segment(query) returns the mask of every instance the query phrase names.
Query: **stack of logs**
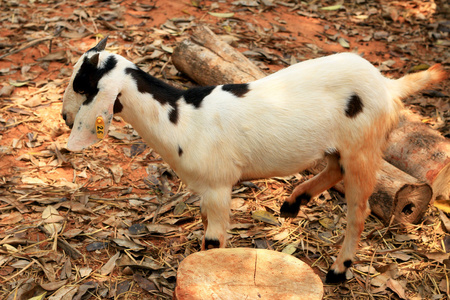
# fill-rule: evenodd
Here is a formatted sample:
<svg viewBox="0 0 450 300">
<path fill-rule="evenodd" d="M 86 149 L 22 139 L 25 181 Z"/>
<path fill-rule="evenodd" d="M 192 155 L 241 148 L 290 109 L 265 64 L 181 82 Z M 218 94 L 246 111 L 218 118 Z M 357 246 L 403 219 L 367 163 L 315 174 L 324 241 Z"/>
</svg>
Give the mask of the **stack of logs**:
<svg viewBox="0 0 450 300">
<path fill-rule="evenodd" d="M 419 117 L 410 112 L 405 111 L 401 118 L 398 128 L 391 133 L 388 147 L 385 152 L 385 159 L 378 177 L 378 182 L 374 193 L 369 200 L 372 212 L 380 218 L 385 224 L 394 223 L 419 223 L 433 199 L 450 199 L 450 142 L 436 131 L 421 122 Z M 173 62 L 177 69 L 186 74 L 200 85 L 213 85 L 233 83 L 247 83 L 267 76 L 243 55 L 218 37 L 208 27 L 199 27 L 190 39 L 184 40 L 175 50 L 172 57 Z M 316 166 L 308 170 L 317 174 L 324 166 L 324 162 L 318 162 Z M 343 193 L 343 186 L 341 182 L 335 188 Z"/>
</svg>

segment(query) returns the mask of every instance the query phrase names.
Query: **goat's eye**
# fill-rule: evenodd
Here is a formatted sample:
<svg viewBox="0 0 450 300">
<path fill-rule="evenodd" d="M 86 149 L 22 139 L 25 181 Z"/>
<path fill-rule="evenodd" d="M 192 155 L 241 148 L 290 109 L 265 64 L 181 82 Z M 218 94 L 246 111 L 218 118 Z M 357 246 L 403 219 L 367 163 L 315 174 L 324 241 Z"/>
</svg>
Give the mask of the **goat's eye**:
<svg viewBox="0 0 450 300">
<path fill-rule="evenodd" d="M 77 92 L 82 95 L 86 93 L 85 92 L 84 90 L 81 90 Z"/>
</svg>

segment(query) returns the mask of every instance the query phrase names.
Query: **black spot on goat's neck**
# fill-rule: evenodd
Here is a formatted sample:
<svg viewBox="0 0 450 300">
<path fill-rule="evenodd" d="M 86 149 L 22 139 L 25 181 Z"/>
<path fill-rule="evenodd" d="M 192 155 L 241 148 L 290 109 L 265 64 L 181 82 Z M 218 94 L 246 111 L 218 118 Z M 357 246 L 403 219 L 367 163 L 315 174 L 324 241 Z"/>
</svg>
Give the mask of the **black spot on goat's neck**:
<svg viewBox="0 0 450 300">
<path fill-rule="evenodd" d="M 99 90 L 98 85 L 99 80 L 109 72 L 116 67 L 117 63 L 117 59 L 113 56 L 109 56 L 103 66 L 99 68 L 95 65 L 90 62 L 87 56 L 83 59 L 83 62 L 74 79 L 73 84 L 73 90 L 77 93 L 86 95 L 86 99 L 83 103 L 83 105 L 87 105 L 91 103 L 97 94 Z"/>
<path fill-rule="evenodd" d="M 348 100 L 346 108 L 345 113 L 347 117 L 352 118 L 356 117 L 358 114 L 362 112 L 364 106 L 362 101 L 360 97 L 356 94 L 353 94 Z"/>
<path fill-rule="evenodd" d="M 121 104 L 119 97 L 121 96 L 120 92 L 116 99 L 114 103 L 113 109 L 113 113 L 116 114 L 120 113 L 121 111 L 122 113 L 123 107 L 122 102 Z"/>
<path fill-rule="evenodd" d="M 227 84 L 222 86 L 222 90 L 226 91 L 231 93 L 237 97 L 244 97 L 246 93 L 248 93 L 250 89 L 248 84 Z"/>
<path fill-rule="evenodd" d="M 143 71 L 137 67 L 133 68 L 126 68 L 125 71 L 128 74 L 132 76 L 136 83 L 137 88 L 139 92 L 144 93 L 150 94 L 154 99 L 164 105 L 168 103 L 172 106 L 176 103 L 181 96 L 183 91 L 176 88 L 158 79 Z"/>
<path fill-rule="evenodd" d="M 169 113 L 169 119 L 173 124 L 177 124 L 179 113 L 178 107 L 178 103 L 176 102 L 174 102 L 172 106 L 172 110 Z"/>
<path fill-rule="evenodd" d="M 179 157 L 181 157 L 183 153 L 183 149 L 179 146 L 178 147 L 178 153 Z"/>
<path fill-rule="evenodd" d="M 199 109 L 205 97 L 209 95 L 215 87 L 213 86 L 201 87 L 197 87 L 186 90 L 180 90 L 154 77 L 143 71 L 136 66 L 135 68 L 125 68 L 125 73 L 131 75 L 134 80 L 135 80 L 138 91 L 142 93 L 146 93 L 152 95 L 152 97 L 162 105 L 169 104 L 172 108 L 169 113 L 169 119 L 172 123 L 176 124 L 179 118 L 178 101 L 184 100 L 187 104 L 190 104 Z"/>
</svg>

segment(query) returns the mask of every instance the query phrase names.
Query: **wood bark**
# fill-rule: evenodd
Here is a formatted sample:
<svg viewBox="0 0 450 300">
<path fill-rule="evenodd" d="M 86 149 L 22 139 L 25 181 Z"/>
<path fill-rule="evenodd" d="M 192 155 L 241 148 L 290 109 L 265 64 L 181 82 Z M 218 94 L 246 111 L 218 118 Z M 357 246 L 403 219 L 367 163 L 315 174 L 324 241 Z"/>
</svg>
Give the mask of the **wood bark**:
<svg viewBox="0 0 450 300">
<path fill-rule="evenodd" d="M 183 41 L 175 48 L 172 56 L 172 60 L 177 69 L 187 75 L 196 82 L 201 85 L 215 85 L 231 83 L 245 83 L 257 80 L 266 76 L 266 74 L 253 64 L 242 54 L 216 36 L 209 28 L 202 26 L 197 28 L 192 37 Z"/>
<path fill-rule="evenodd" d="M 232 300 L 251 299 L 323 299 L 323 284 L 318 275 L 305 263 L 291 255 L 271 250 L 242 248 L 233 248 L 231 249 L 213 249 L 192 254 L 185 258 L 178 267 L 174 299 L 181 300 L 226 299 Z"/>
<path fill-rule="evenodd" d="M 191 39 L 183 41 L 174 51 L 172 59 L 177 69 L 186 74 L 198 83 L 204 85 L 211 85 L 249 82 L 266 76 L 263 72 L 255 70 L 257 67 L 236 50 L 222 41 L 210 30 L 201 26 L 194 34 Z M 442 178 L 436 175 L 434 180 L 427 180 L 425 176 L 418 176 L 419 180 L 414 178 L 415 172 L 411 176 L 384 161 L 375 191 L 369 200 L 373 212 L 386 224 L 392 221 L 397 222 L 403 222 L 416 223 L 420 221 L 432 198 L 432 193 L 428 183 L 437 185 L 436 178 Z M 388 153 L 395 153 L 394 149 L 403 149 L 403 143 L 409 143 L 403 140 L 392 147 Z M 404 155 L 401 161 L 410 166 L 416 163 Z M 393 134 L 392 138 L 403 135 L 404 129 Z M 337 186 L 338 190 L 344 192 L 343 184 Z M 426 160 L 427 155 L 423 154 L 422 160 Z M 437 164 L 433 171 L 440 168 Z M 390 155 L 399 160 L 395 154 Z M 311 171 L 317 173 L 318 169 Z"/>
<path fill-rule="evenodd" d="M 438 131 L 434 130 L 420 120 L 419 116 L 415 115 L 409 111 L 405 111 L 401 117 L 399 125 L 390 135 L 388 146 L 385 152 L 385 159 L 401 170 L 431 185 L 433 190 L 434 198 L 450 199 L 450 141 L 441 135 Z"/>
</svg>

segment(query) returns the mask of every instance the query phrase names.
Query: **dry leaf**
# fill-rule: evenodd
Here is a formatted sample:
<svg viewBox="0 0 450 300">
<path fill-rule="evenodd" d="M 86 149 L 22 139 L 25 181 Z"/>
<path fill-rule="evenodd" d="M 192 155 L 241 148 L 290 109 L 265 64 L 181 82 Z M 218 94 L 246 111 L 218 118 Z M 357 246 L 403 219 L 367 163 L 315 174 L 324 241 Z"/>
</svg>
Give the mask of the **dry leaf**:
<svg viewBox="0 0 450 300">
<path fill-rule="evenodd" d="M 429 259 L 435 261 L 439 261 L 437 262 L 443 263 L 443 261 L 450 258 L 450 254 L 448 253 L 438 252 L 434 252 L 432 253 L 424 253 L 425 256 Z"/>
<path fill-rule="evenodd" d="M 343 47 L 349 49 L 350 47 L 350 45 L 348 41 L 341 37 L 339 37 L 338 40 L 339 44 Z"/>
<path fill-rule="evenodd" d="M 66 58 L 66 51 L 62 50 L 57 52 L 51 53 L 43 57 L 37 58 L 37 61 L 58 61 L 65 60 Z"/>
<path fill-rule="evenodd" d="M 410 255 L 408 255 L 405 253 L 401 251 L 396 251 L 388 254 L 395 259 L 399 259 L 403 261 L 407 261 L 412 258 Z"/>
<path fill-rule="evenodd" d="M 133 276 L 134 281 L 136 281 L 140 287 L 148 292 L 157 291 L 159 291 L 158 290 L 155 284 L 144 277 L 136 273 Z"/>
<path fill-rule="evenodd" d="M 420 236 L 412 234 L 394 234 L 394 237 L 395 241 L 399 242 L 403 242 L 407 241 L 416 240 L 420 238 Z"/>
<path fill-rule="evenodd" d="M 42 179 L 33 177 L 24 176 L 21 180 L 22 180 L 22 183 L 27 184 L 46 185 L 44 184 L 46 184 Z"/>
<path fill-rule="evenodd" d="M 112 166 L 111 165 L 110 169 L 113 176 L 114 181 L 116 184 L 120 183 L 121 178 L 123 175 L 123 171 L 122 167 L 118 164 L 116 164 Z"/>
<path fill-rule="evenodd" d="M 18 223 L 22 221 L 23 219 L 23 217 L 21 213 L 19 212 L 13 212 L 9 214 L 0 214 L 0 225 L 13 225 Z"/>
<path fill-rule="evenodd" d="M 380 274 L 380 275 L 373 277 L 370 282 L 372 286 L 380 287 L 386 284 L 387 280 L 388 280 L 391 278 L 385 274 Z"/>
<path fill-rule="evenodd" d="M 64 280 L 62 281 L 58 281 L 46 283 L 41 283 L 40 286 L 44 289 L 48 291 L 52 291 L 56 290 L 60 288 L 66 284 L 67 284 L 68 280 Z"/>
<path fill-rule="evenodd" d="M 62 222 L 66 219 L 59 214 L 59 213 L 53 206 L 49 205 L 44 210 L 42 214 L 42 218 L 45 223 L 55 223 Z"/>
<path fill-rule="evenodd" d="M 273 239 L 276 241 L 278 241 L 286 239 L 289 235 L 289 230 L 286 229 L 279 233 L 273 236 Z"/>
<path fill-rule="evenodd" d="M 244 199 L 240 198 L 232 198 L 231 202 L 231 206 L 229 207 L 233 210 L 242 211 L 247 211 L 247 207 L 246 202 Z"/>
<path fill-rule="evenodd" d="M 124 248 L 128 250 L 135 251 L 139 251 L 145 249 L 145 248 L 131 241 L 123 239 L 116 238 L 111 240 L 119 246 Z"/>
<path fill-rule="evenodd" d="M 45 294 L 46 296 L 47 292 L 43 292 L 43 293 L 37 296 L 32 297 L 27 300 L 40 300 L 45 299 Z"/>
<path fill-rule="evenodd" d="M 267 211 L 263 210 L 258 210 L 260 211 L 255 211 L 252 213 L 252 217 L 254 220 L 264 222 L 273 225 L 278 226 L 280 225 L 276 217 L 271 213 Z"/>
<path fill-rule="evenodd" d="M 342 8 L 342 4 L 337 4 L 337 5 L 322 7 L 321 6 L 320 10 L 331 11 L 340 10 L 338 9 Z"/>
<path fill-rule="evenodd" d="M 111 257 L 105 265 L 104 264 L 100 270 L 100 274 L 103 275 L 107 275 L 111 273 L 116 265 L 116 261 L 117 261 L 120 255 L 120 252 L 117 252 L 116 254 Z"/>
<path fill-rule="evenodd" d="M 83 278 L 89 276 L 91 274 L 92 270 L 90 267 L 83 267 L 79 269 L 79 273 L 81 278 Z"/>
<path fill-rule="evenodd" d="M 403 286 L 398 281 L 391 278 L 387 280 L 386 285 L 388 287 L 393 291 L 402 299 L 406 299 L 406 294 Z"/>
<path fill-rule="evenodd" d="M 149 233 L 165 234 L 168 233 L 172 232 L 179 231 L 179 227 L 177 226 L 168 225 L 160 224 L 147 224 L 146 227 Z"/>
<path fill-rule="evenodd" d="M 216 17 L 221 18 L 230 18 L 234 16 L 234 13 L 230 12 L 232 13 L 222 13 L 208 12 L 208 14 L 209 14 Z"/>
<path fill-rule="evenodd" d="M 353 267 L 361 272 L 366 273 L 370 275 L 373 275 L 378 273 L 376 269 L 372 266 L 368 265 L 357 265 Z"/>
<path fill-rule="evenodd" d="M 450 213 L 450 200 L 435 200 L 434 202 L 434 206 L 443 211 L 447 213 Z"/>
<path fill-rule="evenodd" d="M 326 217 L 321 219 L 320 218 L 319 222 L 321 225 L 327 229 L 334 229 L 335 227 L 334 219 Z"/>
<path fill-rule="evenodd" d="M 78 286 L 68 286 L 70 285 L 63 287 L 60 289 L 54 294 L 47 299 L 50 300 L 61 300 L 72 299 L 73 297 L 76 293 L 78 289 Z"/>
<path fill-rule="evenodd" d="M 280 252 L 285 253 L 290 255 L 294 254 L 298 247 L 298 243 L 293 243 L 289 244 Z"/>
</svg>

